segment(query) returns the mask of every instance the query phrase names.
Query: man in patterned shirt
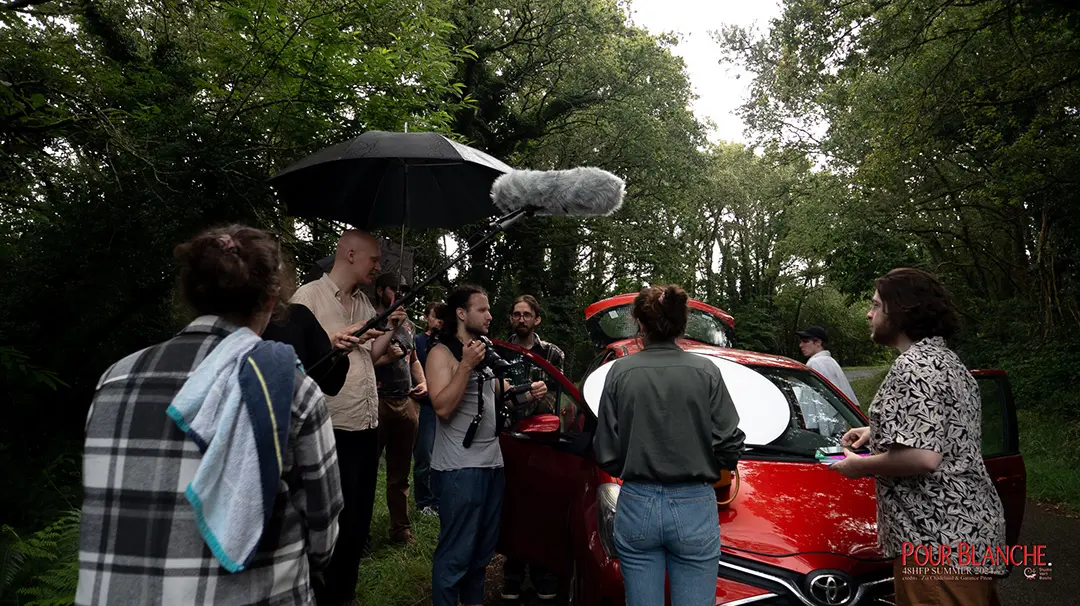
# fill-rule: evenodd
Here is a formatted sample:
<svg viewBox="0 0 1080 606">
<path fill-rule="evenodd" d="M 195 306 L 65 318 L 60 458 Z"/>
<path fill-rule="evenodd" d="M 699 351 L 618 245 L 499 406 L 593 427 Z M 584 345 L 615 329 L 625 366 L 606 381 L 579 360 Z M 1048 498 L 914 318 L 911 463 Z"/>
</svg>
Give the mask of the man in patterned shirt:
<svg viewBox="0 0 1080 606">
<path fill-rule="evenodd" d="M 846 447 L 859 448 L 869 443 L 871 455 L 864 458 L 846 450 L 846 458 L 830 466 L 850 479 L 873 475 L 876 481 L 879 546 L 887 557 L 894 557 L 894 582 L 898 604 L 982 605 L 997 604 L 995 577 L 1007 572 L 1003 562 L 982 559 L 987 550 L 1005 546 L 1005 523 L 1002 505 L 986 469 L 981 452 L 981 407 L 979 389 L 973 376 L 945 342 L 957 330 L 958 318 L 951 297 L 935 278 L 920 270 L 899 268 L 878 279 L 868 320 L 874 342 L 894 347 L 900 352 L 869 409 L 870 427 L 850 430 L 841 440 Z M 950 556 L 941 576 L 916 575 L 904 569 L 916 567 L 909 554 L 913 548 Z"/>
<path fill-rule="evenodd" d="M 228 573 L 201 534 L 188 492 L 205 458 L 212 458 L 165 413 L 196 369 L 228 338 L 246 328 L 261 334 L 282 291 L 294 279 L 283 273 L 278 243 L 264 231 L 236 225 L 207 232 L 178 247 L 183 294 L 199 317 L 169 340 L 130 355 L 109 367 L 98 383 L 86 423 L 83 480 L 84 491 L 79 548 L 79 573 L 75 604 L 291 605 L 312 603 L 310 570 L 325 568 L 334 548 L 342 505 L 334 437 L 321 390 L 313 380 L 296 369 L 288 421 L 287 442 L 282 446 L 277 491 L 253 556 L 238 572 Z M 238 486 L 250 478 L 230 477 L 228 470 L 216 481 Z M 210 437 L 210 449 L 235 436 L 217 431 L 218 438 Z M 262 509 L 262 500 L 252 499 L 253 506 Z"/>
</svg>

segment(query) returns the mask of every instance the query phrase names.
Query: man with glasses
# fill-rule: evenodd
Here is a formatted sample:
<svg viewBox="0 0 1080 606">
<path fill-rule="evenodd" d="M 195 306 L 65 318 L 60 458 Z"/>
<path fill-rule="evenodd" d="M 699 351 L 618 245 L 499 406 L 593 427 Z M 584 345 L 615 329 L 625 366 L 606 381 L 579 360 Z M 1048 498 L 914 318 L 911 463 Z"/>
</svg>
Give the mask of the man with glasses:
<svg viewBox="0 0 1080 606">
<path fill-rule="evenodd" d="M 550 363 L 561 372 L 564 364 L 564 352 L 554 344 L 543 340 L 536 334 L 536 329 L 541 323 L 541 308 L 536 298 L 527 294 L 518 297 L 514 302 L 510 316 L 512 333 L 508 341 L 532 352 Z M 504 600 L 515 600 L 520 598 L 522 586 L 529 571 L 538 598 L 545 601 L 552 600 L 556 597 L 557 580 L 553 574 L 539 566 L 507 557 L 504 563 L 504 583 L 501 596 Z M 538 400 L 536 412 L 558 414 L 557 405 L 552 396 Z"/>
</svg>

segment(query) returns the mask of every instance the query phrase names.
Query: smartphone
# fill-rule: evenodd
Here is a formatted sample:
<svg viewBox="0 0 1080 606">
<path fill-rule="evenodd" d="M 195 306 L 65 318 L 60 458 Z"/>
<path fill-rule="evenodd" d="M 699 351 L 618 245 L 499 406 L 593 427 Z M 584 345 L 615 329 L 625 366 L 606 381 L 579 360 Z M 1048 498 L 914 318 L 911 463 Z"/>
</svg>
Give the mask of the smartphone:
<svg viewBox="0 0 1080 606">
<path fill-rule="evenodd" d="M 844 446 L 826 446 L 818 448 L 818 452 L 822 454 L 827 456 L 844 454 Z"/>
</svg>

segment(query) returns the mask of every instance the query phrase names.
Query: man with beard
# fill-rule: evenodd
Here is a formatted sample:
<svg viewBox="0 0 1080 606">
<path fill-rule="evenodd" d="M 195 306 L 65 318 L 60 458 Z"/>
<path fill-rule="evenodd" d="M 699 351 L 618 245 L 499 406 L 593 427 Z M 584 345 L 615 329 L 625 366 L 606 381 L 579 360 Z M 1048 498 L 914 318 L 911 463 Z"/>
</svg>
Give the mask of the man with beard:
<svg viewBox="0 0 1080 606">
<path fill-rule="evenodd" d="M 316 599 L 320 605 L 354 604 L 361 554 L 368 537 L 376 490 L 379 459 L 378 440 L 378 399 L 373 361 L 383 356 L 390 345 L 392 332 L 373 331 L 374 339 L 352 349 L 349 355 L 349 367 L 344 384 L 336 395 L 326 399 L 334 430 L 344 506 L 340 518 L 340 537 L 325 576 L 325 587 L 316 586 Z M 328 335 L 335 335 L 334 347 L 347 347 L 344 338 L 376 315 L 374 308 L 360 287 L 370 283 L 380 268 L 381 253 L 378 241 L 368 233 L 357 230 L 346 230 L 338 240 L 334 263 L 329 273 L 300 287 L 290 301 L 309 308 Z M 390 328 L 397 328 L 406 318 L 404 310 L 398 309 L 389 316 Z"/>
<path fill-rule="evenodd" d="M 423 368 L 417 358 L 412 324 L 407 319 L 393 330 L 390 350 L 374 363 L 379 400 L 379 453 L 386 452 L 386 499 L 390 517 L 389 535 L 391 542 L 409 544 L 415 542 L 408 513 L 409 473 L 411 468 L 413 448 L 417 433 L 419 412 L 417 400 L 427 395 L 427 391 Z M 401 286 L 396 274 L 386 273 L 376 279 L 376 313 L 382 313 L 394 303 Z"/>
<path fill-rule="evenodd" d="M 513 304 L 510 316 L 512 334 L 508 341 L 532 352 L 549 362 L 559 370 L 563 370 L 564 352 L 554 344 L 541 339 L 536 331 L 542 320 L 541 308 L 536 298 L 527 294 L 518 297 Z M 543 567 L 507 557 L 503 566 L 504 581 L 501 596 L 504 600 L 515 600 L 520 598 L 522 588 L 527 574 L 531 575 L 534 588 L 539 599 L 544 601 L 553 600 L 556 596 L 557 578 Z M 558 414 L 553 398 L 547 397 L 538 402 L 534 410 L 527 411 L 531 414 L 536 412 Z"/>
<path fill-rule="evenodd" d="M 497 434 L 495 399 L 497 379 L 484 363 L 486 352 L 484 343 L 477 339 L 488 333 L 492 317 L 486 292 L 478 286 L 463 285 L 454 289 L 447 298 L 439 343 L 429 351 L 426 369 L 433 408 L 438 417 L 432 463 L 432 481 L 439 495 L 440 536 L 433 558 L 432 581 L 433 606 L 457 606 L 459 601 L 466 606 L 483 605 L 485 572 L 497 545 L 505 480 L 502 457 Z M 544 382 L 534 382 L 525 396 L 525 401 L 534 402 L 547 392 Z"/>
<path fill-rule="evenodd" d="M 868 318 L 873 341 L 896 348 L 900 352 L 869 409 L 870 427 L 851 429 L 841 440 L 845 447 L 859 448 L 868 444 L 872 455 L 863 458 L 845 449 L 845 458 L 830 467 L 851 479 L 874 475 L 876 482 L 879 546 L 888 557 L 894 557 L 894 581 L 897 604 L 997 605 L 995 577 L 1007 572 L 1002 562 L 981 562 L 982 553 L 1005 545 L 1005 523 L 1002 505 L 986 469 L 981 452 L 981 404 L 978 383 L 945 341 L 957 330 L 958 319 L 950 294 L 934 277 L 920 270 L 899 268 L 878 279 Z M 952 566 L 964 572 L 962 580 L 926 578 L 907 572 L 902 552 L 904 544 L 915 547 L 924 546 L 938 552 L 950 549 Z M 958 566 L 960 543 L 973 547 L 977 563 L 971 566 Z"/>
</svg>

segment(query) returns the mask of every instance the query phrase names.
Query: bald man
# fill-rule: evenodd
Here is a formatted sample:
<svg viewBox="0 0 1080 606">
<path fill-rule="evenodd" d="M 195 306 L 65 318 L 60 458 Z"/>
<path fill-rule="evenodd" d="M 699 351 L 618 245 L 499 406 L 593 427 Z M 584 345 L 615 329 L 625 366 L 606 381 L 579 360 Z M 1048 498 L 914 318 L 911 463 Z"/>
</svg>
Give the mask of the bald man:
<svg viewBox="0 0 1080 606">
<path fill-rule="evenodd" d="M 373 362 L 383 356 L 389 348 L 392 332 L 369 331 L 358 337 L 347 336 L 376 315 L 375 308 L 359 287 L 370 283 L 380 270 L 380 245 L 369 233 L 349 229 L 341 235 L 336 248 L 334 264 L 329 273 L 300 287 L 291 301 L 308 307 L 329 335 L 335 335 L 335 347 L 350 348 L 349 368 L 344 385 L 336 396 L 326 398 L 334 430 L 344 506 L 339 519 L 339 537 L 325 576 L 325 586 L 316 585 L 316 598 L 319 606 L 355 603 L 355 590 L 362 550 L 367 541 L 376 490 L 379 453 L 378 431 L 379 405 Z M 395 329 L 407 316 L 400 307 L 389 318 L 389 325 Z"/>
</svg>

